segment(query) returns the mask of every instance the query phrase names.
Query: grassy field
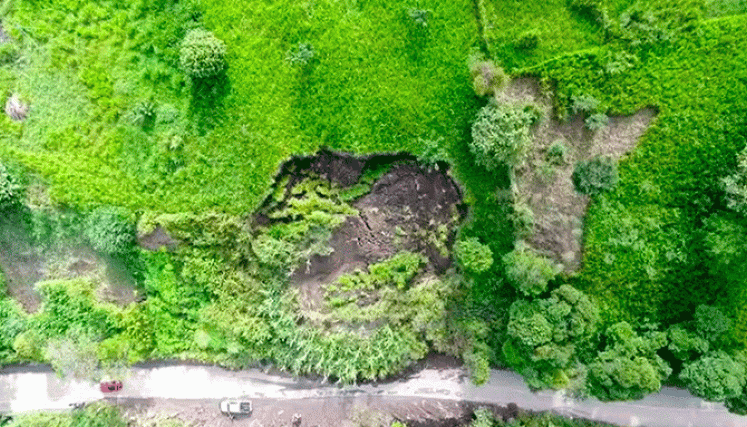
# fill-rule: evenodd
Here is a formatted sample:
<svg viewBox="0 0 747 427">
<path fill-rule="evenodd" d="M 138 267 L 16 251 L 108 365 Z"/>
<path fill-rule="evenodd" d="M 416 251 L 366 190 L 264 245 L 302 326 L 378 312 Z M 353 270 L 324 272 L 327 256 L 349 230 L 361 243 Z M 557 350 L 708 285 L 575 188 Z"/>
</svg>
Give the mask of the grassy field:
<svg viewBox="0 0 747 427">
<path fill-rule="evenodd" d="M 355 152 L 418 151 L 418 138 L 442 139 L 448 143 L 461 138 L 475 108 L 466 77 L 465 58 L 478 42 L 477 26 L 468 2 L 443 5 L 433 1 L 419 6 L 431 11 L 426 28 L 410 19 L 408 2 L 352 3 L 327 2 L 295 5 L 246 2 L 194 4 L 190 2 L 127 3 L 101 2 L 95 4 L 71 0 L 48 5 L 40 2 L 12 2 L 3 24 L 20 46 L 18 58 L 4 65 L 0 81 L 5 91 L 19 92 L 32 106 L 28 121 L 22 127 L 3 118 L 2 157 L 17 159 L 49 182 L 55 200 L 80 209 L 105 204 L 166 212 L 220 210 L 236 213 L 251 211 L 266 194 L 280 162 L 294 154 L 310 153 L 322 145 Z M 198 25 L 198 19 L 228 44 L 228 72 L 211 85 L 192 83 L 177 67 L 179 43 L 187 30 Z M 286 56 L 302 42 L 313 46 L 314 57 L 307 65 L 292 65 Z M 133 111 L 145 102 L 152 106 L 156 119 L 149 127 L 133 124 Z"/>
<path fill-rule="evenodd" d="M 590 377 L 602 378 L 609 357 L 650 361 L 651 383 L 620 393 L 603 390 L 604 395 L 634 397 L 652 390 L 674 370 L 697 360 L 697 352 L 676 361 L 668 327 L 675 323 L 695 334 L 694 310 L 703 303 L 715 306 L 732 322 L 725 337 L 711 340 L 711 353 L 722 350 L 736 357 L 747 345 L 747 287 L 741 266 L 747 256 L 740 239 L 747 231 L 745 216 L 732 210 L 721 180 L 737 170 L 737 155 L 747 144 L 747 38 L 745 1 L 677 0 L 582 0 L 530 3 L 513 0 L 291 2 L 221 1 L 92 2 L 73 0 L 54 2 L 5 0 L 0 16 L 11 41 L 0 50 L 0 89 L 30 104 L 30 114 L 23 123 L 0 117 L 0 158 L 26 190 L 28 227 L 32 236 L 62 233 L 62 209 L 80 211 L 78 228 L 95 247 L 101 229 L 164 228 L 185 245 L 173 253 L 136 250 L 131 238 L 118 256 L 131 267 L 147 300 L 126 308 L 97 304 L 89 282 L 63 280 L 43 284 L 44 308 L 28 317 L 4 299 L 0 314 L 8 322 L 0 332 L 0 352 L 6 360 L 44 360 L 43 348 L 73 344 L 104 361 L 178 357 L 202 359 L 237 367 L 268 361 L 299 374 L 318 373 L 350 381 L 388 376 L 436 346 L 465 357 L 468 366 L 486 375 L 488 363 L 513 365 L 537 386 L 568 386 L 589 367 Z M 291 156 L 315 153 L 321 146 L 352 153 L 409 152 L 424 158 L 448 161 L 471 210 L 456 239 L 477 238 L 491 250 L 494 263 L 479 274 L 457 270 L 432 287 L 446 300 L 431 304 L 422 290 L 400 294 L 385 288 L 393 310 L 402 312 L 409 298 L 440 312 L 438 322 L 413 315 L 386 322 L 366 336 L 320 332 L 299 320 L 297 295 L 288 285 L 289 270 L 313 254 L 326 253 L 330 233 L 352 209 L 336 187 L 297 182 L 292 204 L 272 182 L 281 164 Z M 565 120 L 580 97 L 599 101 L 594 112 L 617 116 L 652 107 L 658 114 L 636 148 L 619 163 L 619 185 L 593 197 L 585 223 L 583 268 L 576 274 L 549 278 L 534 294 L 517 292 L 515 264 L 506 279 L 506 260 L 533 261 L 531 255 L 504 257 L 515 244 L 509 167 L 479 167 L 471 151 L 471 122 L 486 101 L 474 95 L 467 58 L 481 51 L 512 74 L 534 76 L 552 93 L 555 119 Z M 205 27 L 227 44 L 226 70 L 209 80 L 190 79 L 179 67 L 180 42 L 190 29 Z M 284 211 L 269 226 L 248 226 L 250 214 L 271 194 Z M 95 216 L 100 205 L 125 208 L 120 218 Z M 368 322 L 379 311 L 353 313 Z M 450 339 L 428 337 L 428 325 Z M 352 317 L 355 303 L 338 315 Z M 570 283 L 591 298 L 568 289 Z"/>
</svg>

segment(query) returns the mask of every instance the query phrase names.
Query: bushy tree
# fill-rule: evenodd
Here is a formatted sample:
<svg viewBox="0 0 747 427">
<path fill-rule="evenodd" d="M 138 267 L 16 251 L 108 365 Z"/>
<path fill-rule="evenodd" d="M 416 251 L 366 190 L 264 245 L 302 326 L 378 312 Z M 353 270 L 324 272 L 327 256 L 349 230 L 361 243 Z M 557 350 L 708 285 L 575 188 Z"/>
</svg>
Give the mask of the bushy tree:
<svg viewBox="0 0 747 427">
<path fill-rule="evenodd" d="M 509 79 L 503 69 L 495 64 L 492 60 L 488 60 L 480 55 L 474 55 L 469 58 L 468 63 L 475 93 L 479 96 L 485 96 L 492 95 L 501 90 L 507 84 Z"/>
<path fill-rule="evenodd" d="M 559 271 L 558 267 L 548 259 L 537 254 L 530 248 L 524 244 L 519 243 L 515 249 L 502 257 L 506 270 L 506 275 L 510 283 L 525 295 L 530 296 L 538 295 L 546 291 L 549 281 L 552 280 Z"/>
<path fill-rule="evenodd" d="M 684 328 L 682 325 L 674 325 L 668 329 L 669 344 L 668 347 L 674 356 L 680 360 L 688 361 L 707 352 L 709 348 L 708 341 Z"/>
<path fill-rule="evenodd" d="M 500 104 L 491 102 L 480 110 L 472 127 L 472 140 L 470 144 L 470 149 L 476 159 L 477 163 L 489 169 L 494 169 L 502 165 L 513 167 L 520 166 L 524 161 L 532 145 L 531 131 L 530 127 L 540 119 L 538 110 L 532 106 L 524 106 L 513 104 Z"/>
<path fill-rule="evenodd" d="M 470 271 L 478 273 L 488 270 L 493 265 L 493 254 L 491 250 L 488 246 L 481 243 L 478 238 L 472 237 L 458 242 L 455 246 L 455 251 L 457 258 L 464 269 Z"/>
<path fill-rule="evenodd" d="M 699 335 L 705 339 L 711 341 L 715 340 L 730 328 L 731 322 L 718 308 L 706 305 L 699 305 L 695 311 L 694 317 L 696 329 Z"/>
<path fill-rule="evenodd" d="M 109 254 L 122 254 L 131 250 L 135 240 L 135 228 L 133 224 L 128 221 L 126 213 L 122 210 L 111 207 L 103 207 L 95 210 L 90 213 L 87 218 L 84 227 L 84 234 L 94 249 L 101 252 Z"/>
<path fill-rule="evenodd" d="M 588 365 L 588 383 L 590 394 L 602 400 L 618 400 L 639 399 L 646 395 L 658 391 L 661 387 L 661 382 L 671 374 L 671 368 L 656 352 L 667 344 L 666 333 L 655 331 L 648 331 L 640 335 L 626 322 L 620 322 L 609 327 L 606 332 L 607 347 Z"/>
<path fill-rule="evenodd" d="M 593 195 L 612 189 L 618 183 L 617 161 L 609 156 L 598 156 L 591 159 L 579 161 L 576 165 L 572 176 L 572 180 L 577 191 L 582 194 Z"/>
<path fill-rule="evenodd" d="M 507 364 L 520 372 L 531 386 L 539 388 L 550 387 L 558 388 L 573 387 L 573 377 L 584 374 L 577 367 L 580 363 L 577 356 L 579 348 L 585 346 L 596 332 L 599 321 L 599 311 L 597 306 L 582 292 L 568 285 L 564 285 L 552 292 L 550 298 L 530 301 L 518 300 L 511 305 L 507 330 L 509 338 L 504 346 L 504 358 Z"/>
<path fill-rule="evenodd" d="M 687 385 L 688 389 L 695 395 L 711 401 L 723 401 L 727 399 L 739 397 L 747 380 L 744 366 L 725 353 L 718 352 L 701 357 L 693 362 L 686 364 L 679 376 Z"/>
<path fill-rule="evenodd" d="M 187 33 L 182 43 L 180 51 L 180 64 L 182 68 L 190 77 L 202 79 L 214 76 L 224 70 L 225 66 L 225 62 L 226 46 L 224 42 L 216 38 L 212 32 L 202 29 L 193 29 Z"/>
</svg>

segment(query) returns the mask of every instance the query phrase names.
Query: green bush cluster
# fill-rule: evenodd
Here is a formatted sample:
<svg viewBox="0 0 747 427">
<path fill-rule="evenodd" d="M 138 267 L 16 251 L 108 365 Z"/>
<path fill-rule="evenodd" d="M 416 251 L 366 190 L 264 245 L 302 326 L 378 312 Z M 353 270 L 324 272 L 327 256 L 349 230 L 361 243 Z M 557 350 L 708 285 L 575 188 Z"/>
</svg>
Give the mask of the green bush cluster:
<svg viewBox="0 0 747 427">
<path fill-rule="evenodd" d="M 70 412 L 40 412 L 15 416 L 11 422 L 5 427 L 125 427 L 129 425 L 128 421 L 124 418 L 122 412 L 118 407 L 105 402 L 95 402 L 86 405 L 82 410 Z"/>
<path fill-rule="evenodd" d="M 472 126 L 472 140 L 469 147 L 478 164 L 490 170 L 496 169 L 500 166 L 516 167 L 523 164 L 531 148 L 532 143 L 531 128 L 540 118 L 536 109 L 528 106 L 491 102 L 480 110 Z"/>
<path fill-rule="evenodd" d="M 309 43 L 302 42 L 290 49 L 286 54 L 286 59 L 291 65 L 300 66 L 306 65 L 310 63 L 314 58 L 316 54 L 313 46 Z"/>
<path fill-rule="evenodd" d="M 502 68 L 495 64 L 492 60 L 486 59 L 480 55 L 471 55 L 468 61 L 468 64 L 475 93 L 479 96 L 486 96 L 495 94 L 505 87 L 509 80 L 509 78 Z"/>
<path fill-rule="evenodd" d="M 588 160 L 582 160 L 576 163 L 572 176 L 572 180 L 576 191 L 582 194 L 595 195 L 605 191 L 611 190 L 618 183 L 617 161 L 611 157 L 605 156 L 598 156 Z"/>
<path fill-rule="evenodd" d="M 542 294 L 547 290 L 548 284 L 559 272 L 559 268 L 550 260 L 540 255 L 523 243 L 519 242 L 514 250 L 504 255 L 502 259 L 506 270 L 506 276 L 510 284 L 526 296 L 534 296 Z"/>
<path fill-rule="evenodd" d="M 102 207 L 93 211 L 87 216 L 85 224 L 83 228 L 83 232 L 93 248 L 104 253 L 114 255 L 119 255 L 124 254 L 132 250 L 135 242 L 135 227 L 129 220 L 125 212 L 121 209 L 110 207 Z"/>
<path fill-rule="evenodd" d="M 540 33 L 537 29 L 532 29 L 520 34 L 516 42 L 516 46 L 521 50 L 530 51 L 534 49 L 539 45 L 540 41 Z"/>
<path fill-rule="evenodd" d="M 202 29 L 192 29 L 185 36 L 180 49 L 179 63 L 184 72 L 193 78 L 203 79 L 212 77 L 223 71 L 226 65 L 225 61 L 225 57 L 227 49 L 225 43 L 214 36 L 212 32 Z"/>
<path fill-rule="evenodd" d="M 603 351 L 599 352 L 595 358 L 588 366 L 588 384 L 590 394 L 602 400 L 620 400 L 639 399 L 648 394 L 659 390 L 663 381 L 673 372 L 668 363 L 658 355 L 658 351 L 667 344 L 666 334 L 656 330 L 644 332 L 640 334 L 627 322 L 621 322 L 610 326 L 605 330 L 606 345 Z"/>
<path fill-rule="evenodd" d="M 454 252 L 462 267 L 471 272 L 479 273 L 487 271 L 493 264 L 493 254 L 489 246 L 480 243 L 478 238 L 473 237 L 458 241 L 455 245 Z"/>
<path fill-rule="evenodd" d="M 14 177 L 12 176 L 4 165 L 0 162 L 0 211 L 7 209 L 19 203 L 20 201 L 20 194 L 21 188 Z"/>
<path fill-rule="evenodd" d="M 600 317 L 598 306 L 583 293 L 568 285 L 563 285 L 551 293 L 548 299 L 518 300 L 510 306 L 507 330 L 508 339 L 503 345 L 502 352 L 507 363 L 523 375 L 530 387 L 541 388 L 569 389 L 574 392 L 583 393 L 586 386 L 580 355 L 585 353 L 591 345 L 591 340 L 597 333 Z"/>
</svg>

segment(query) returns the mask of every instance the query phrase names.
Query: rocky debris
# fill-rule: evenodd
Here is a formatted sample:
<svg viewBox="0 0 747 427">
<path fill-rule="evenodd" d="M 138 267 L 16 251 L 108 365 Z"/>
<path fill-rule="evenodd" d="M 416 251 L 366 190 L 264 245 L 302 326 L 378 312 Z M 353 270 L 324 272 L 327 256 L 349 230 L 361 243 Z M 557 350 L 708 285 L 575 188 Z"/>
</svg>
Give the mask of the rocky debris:
<svg viewBox="0 0 747 427">
<path fill-rule="evenodd" d="M 18 94 L 12 94 L 6 102 L 5 107 L 5 112 L 12 120 L 17 121 L 23 121 L 27 117 L 29 110 L 29 105 L 23 102 Z"/>
</svg>

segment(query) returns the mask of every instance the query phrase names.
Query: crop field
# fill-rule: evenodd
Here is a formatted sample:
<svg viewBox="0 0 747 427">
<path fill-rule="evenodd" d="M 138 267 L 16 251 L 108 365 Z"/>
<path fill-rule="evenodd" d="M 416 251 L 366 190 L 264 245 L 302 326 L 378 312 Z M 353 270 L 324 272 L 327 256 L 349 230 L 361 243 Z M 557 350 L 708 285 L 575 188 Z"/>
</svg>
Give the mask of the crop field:
<svg viewBox="0 0 747 427">
<path fill-rule="evenodd" d="M 740 0 L 555 0 L 542 3 L 514 0 L 398 1 L 166 1 L 3 1 L 0 10 L 0 87 L 7 101 L 0 123 L 0 303 L 0 363 L 34 361 L 50 363 L 61 373 L 93 378 L 145 359 L 196 359 L 238 368 L 271 365 L 302 375 L 320 375 L 347 383 L 391 377 L 432 350 L 461 357 L 476 383 L 486 380 L 489 367 L 508 367 L 522 374 L 531 388 L 555 388 L 607 400 L 640 398 L 666 384 L 686 387 L 694 394 L 747 413 L 747 246 L 747 4 Z M 564 246 L 542 235 L 562 218 Z M 574 221 L 557 215 L 573 211 Z"/>
</svg>

